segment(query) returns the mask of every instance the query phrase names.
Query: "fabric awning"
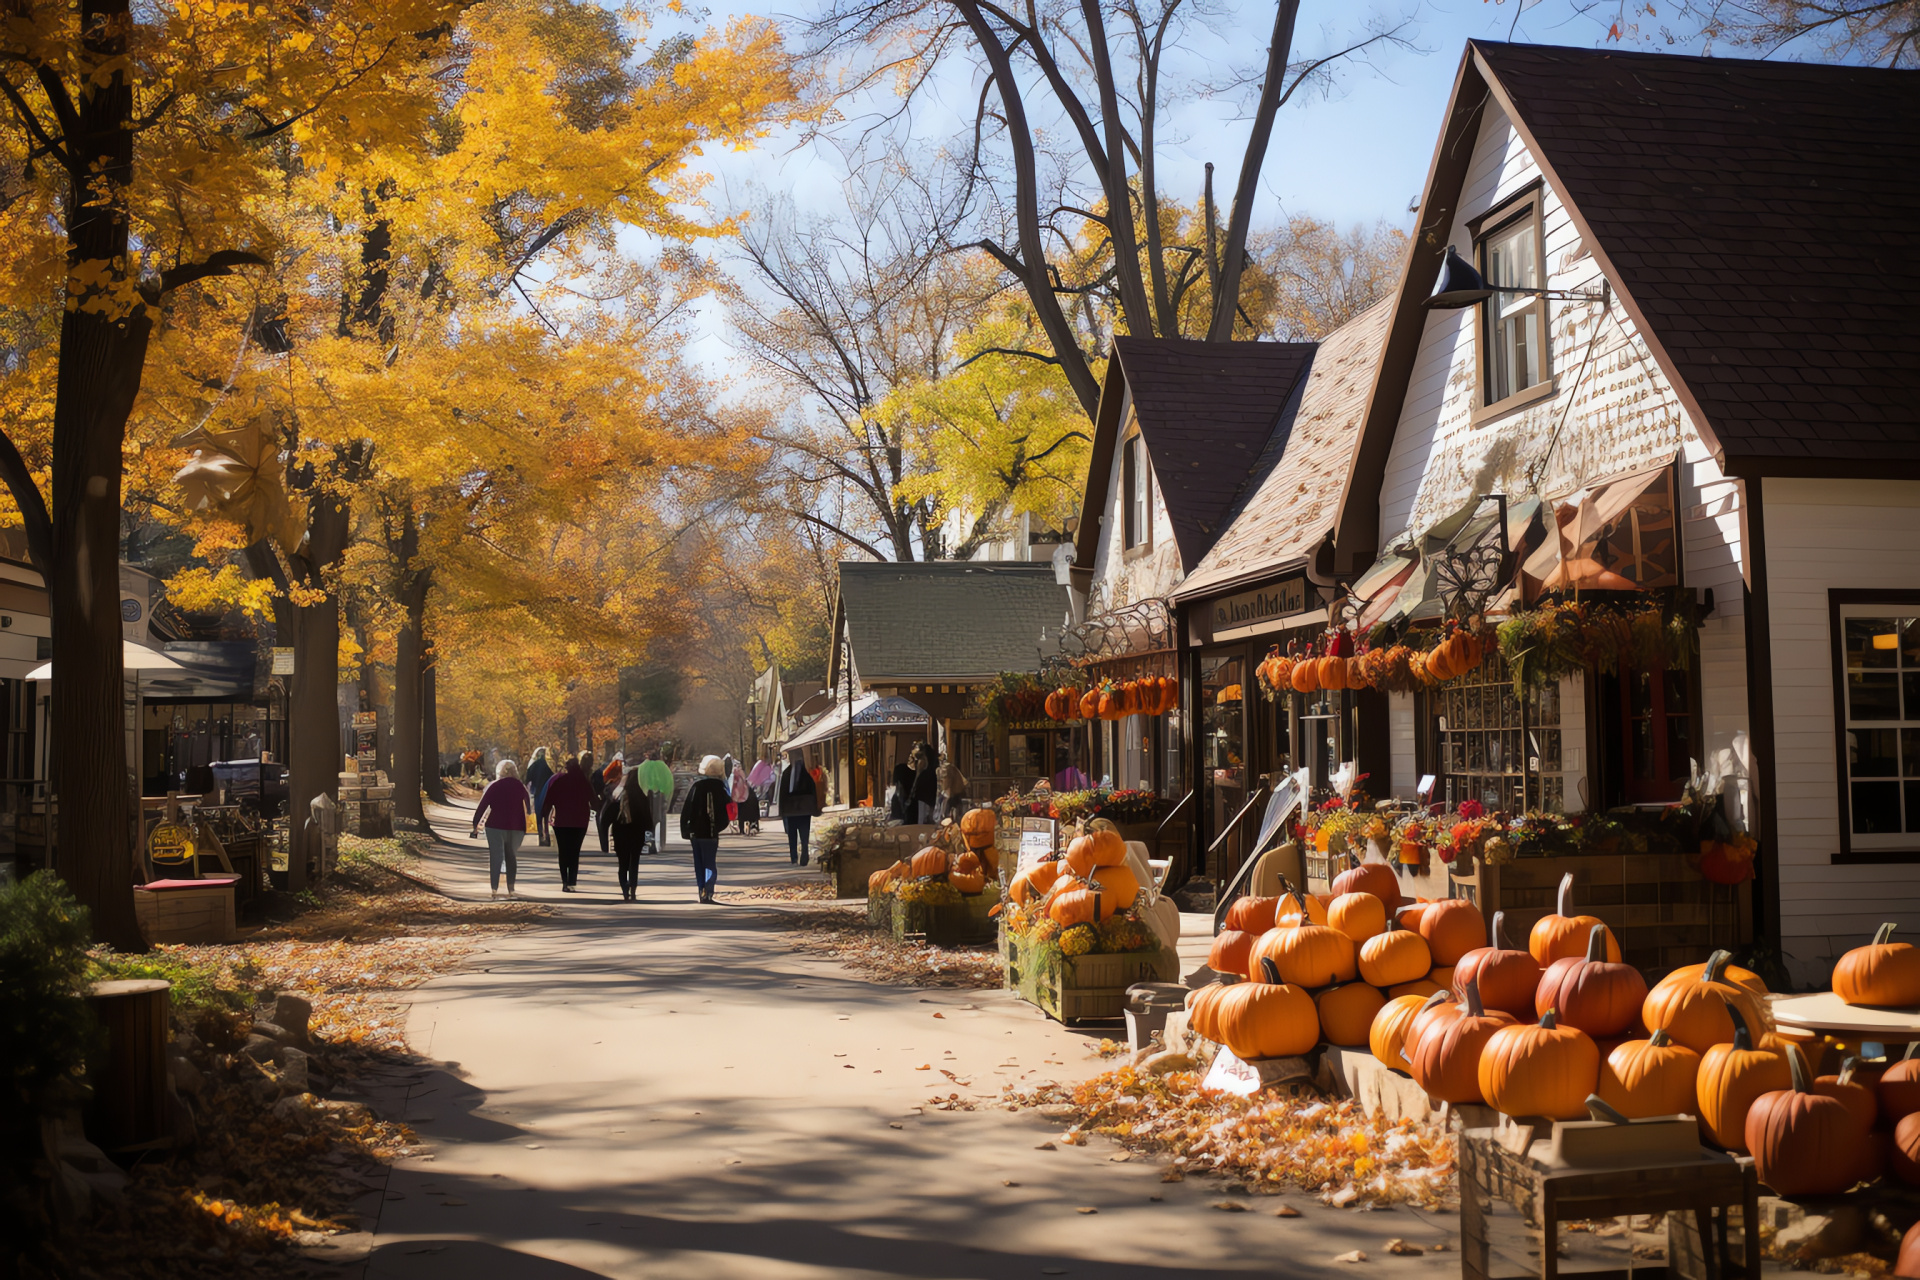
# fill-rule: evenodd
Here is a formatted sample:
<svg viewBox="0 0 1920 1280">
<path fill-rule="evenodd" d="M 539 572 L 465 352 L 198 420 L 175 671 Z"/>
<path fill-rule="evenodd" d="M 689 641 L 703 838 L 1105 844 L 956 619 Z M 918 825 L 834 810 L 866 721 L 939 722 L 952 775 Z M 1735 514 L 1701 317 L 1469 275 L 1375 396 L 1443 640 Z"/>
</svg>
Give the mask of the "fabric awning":
<svg viewBox="0 0 1920 1280">
<path fill-rule="evenodd" d="M 123 671 L 180 670 L 183 666 L 163 653 L 141 645 L 123 640 Z M 54 664 L 50 661 L 26 673 L 24 679 L 30 681 L 51 681 Z"/>
<path fill-rule="evenodd" d="M 856 729 L 923 726 L 931 725 L 931 718 L 926 711 L 906 699 L 891 695 L 883 696 L 869 693 L 855 699 L 852 705 L 852 726 Z M 805 747 L 846 733 L 849 726 L 848 708 L 843 702 L 782 745 L 782 751 Z"/>
<path fill-rule="evenodd" d="M 1523 585 L 1529 598 L 1546 591 L 1602 590 L 1641 591 L 1677 584 L 1677 537 L 1670 459 L 1614 477 L 1555 505 L 1545 540 L 1524 560 Z"/>
</svg>

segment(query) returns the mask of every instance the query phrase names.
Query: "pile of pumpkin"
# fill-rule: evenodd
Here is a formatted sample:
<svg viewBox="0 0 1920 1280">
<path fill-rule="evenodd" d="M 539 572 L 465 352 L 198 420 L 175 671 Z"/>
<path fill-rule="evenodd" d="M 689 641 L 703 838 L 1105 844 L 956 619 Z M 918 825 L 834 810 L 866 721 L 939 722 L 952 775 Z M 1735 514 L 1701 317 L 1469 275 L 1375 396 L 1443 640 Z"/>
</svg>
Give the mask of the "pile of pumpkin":
<svg viewBox="0 0 1920 1280">
<path fill-rule="evenodd" d="M 1131 680 L 1107 681 L 1086 690 L 1064 685 L 1048 695 L 1045 702 L 1046 715 L 1058 722 L 1078 719 L 1117 721 L 1133 715 L 1159 716 L 1175 709 L 1179 706 L 1179 682 L 1172 676 L 1148 676 Z"/>
<path fill-rule="evenodd" d="M 1495 645 L 1491 633 L 1459 627 L 1426 651 L 1402 644 L 1359 651 L 1350 636 L 1337 632 L 1326 641 L 1326 654 L 1283 655 L 1276 644 L 1256 668 L 1257 677 L 1269 696 L 1278 693 L 1375 688 L 1404 693 L 1431 687 L 1474 671 Z"/>
<path fill-rule="evenodd" d="M 957 830 L 959 847 L 945 848 L 935 844 L 922 848 L 909 859 L 901 860 L 869 876 L 869 897 L 896 894 L 904 900 L 935 900 L 944 894 L 928 892 L 936 886 L 946 885 L 956 895 L 979 895 L 998 875 L 998 857 L 995 845 L 996 815 L 992 809 L 983 808 L 966 811 L 956 825 L 948 825 L 949 834 Z"/>
<path fill-rule="evenodd" d="M 1063 953 L 1072 956 L 1096 952 L 1141 950 L 1154 944 L 1154 936 L 1132 911 L 1143 886 L 1126 863 L 1126 842 L 1115 829 L 1092 829 L 1071 839 L 1063 856 L 1038 863 L 1013 878 L 1008 887 L 1008 927 L 1043 943 L 1058 943 Z"/>
</svg>

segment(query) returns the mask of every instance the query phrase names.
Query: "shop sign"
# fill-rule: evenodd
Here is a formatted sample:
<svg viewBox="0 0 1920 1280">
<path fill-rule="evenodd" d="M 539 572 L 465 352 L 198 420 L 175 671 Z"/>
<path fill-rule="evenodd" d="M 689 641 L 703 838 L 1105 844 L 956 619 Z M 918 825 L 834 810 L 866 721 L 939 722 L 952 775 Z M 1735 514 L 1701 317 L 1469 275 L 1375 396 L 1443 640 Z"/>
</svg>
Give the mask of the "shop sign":
<svg viewBox="0 0 1920 1280">
<path fill-rule="evenodd" d="M 1208 606 L 1211 636 L 1216 639 L 1233 632 L 1253 630 L 1306 611 L 1307 583 L 1304 575 L 1278 580 L 1271 585 L 1217 599 Z"/>
</svg>

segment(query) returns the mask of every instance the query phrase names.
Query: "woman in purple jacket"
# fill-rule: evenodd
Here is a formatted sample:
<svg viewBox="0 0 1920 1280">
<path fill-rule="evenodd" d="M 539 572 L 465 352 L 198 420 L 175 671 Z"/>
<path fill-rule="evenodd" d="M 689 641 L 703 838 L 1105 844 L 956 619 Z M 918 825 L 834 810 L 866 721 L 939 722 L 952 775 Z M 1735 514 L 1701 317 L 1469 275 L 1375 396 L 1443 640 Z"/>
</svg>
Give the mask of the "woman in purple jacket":
<svg viewBox="0 0 1920 1280">
<path fill-rule="evenodd" d="M 548 823 L 555 834 L 563 892 L 574 892 L 579 874 L 580 853 L 588 826 L 593 802 L 591 785 L 577 756 L 569 756 L 562 770 L 551 779 L 539 804 L 539 817 Z"/>
<path fill-rule="evenodd" d="M 520 780 L 516 761 L 503 758 L 496 767 L 496 780 L 486 788 L 475 811 L 473 833 L 476 838 L 484 821 L 487 835 L 493 896 L 498 898 L 502 866 L 504 862 L 509 897 L 514 893 L 517 853 L 526 832 L 527 818 L 532 806 L 532 798 Z"/>
</svg>

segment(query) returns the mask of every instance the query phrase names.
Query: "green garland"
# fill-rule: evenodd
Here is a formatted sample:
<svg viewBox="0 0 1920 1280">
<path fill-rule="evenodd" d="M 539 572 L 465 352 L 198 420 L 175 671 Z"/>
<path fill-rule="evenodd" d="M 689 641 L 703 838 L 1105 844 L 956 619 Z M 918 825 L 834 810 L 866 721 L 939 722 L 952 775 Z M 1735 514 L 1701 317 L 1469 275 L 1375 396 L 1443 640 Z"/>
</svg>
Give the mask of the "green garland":
<svg viewBox="0 0 1920 1280">
<path fill-rule="evenodd" d="M 1590 601 L 1551 603 L 1515 614 L 1497 628 L 1500 653 L 1513 672 L 1516 692 L 1528 684 L 1547 684 L 1588 669 L 1611 674 L 1626 668 L 1649 670 L 1690 670 L 1698 654 L 1698 620 L 1691 600 L 1682 595 L 1670 601 L 1624 604 Z"/>
<path fill-rule="evenodd" d="M 991 682 L 976 689 L 968 708 L 969 714 L 982 715 L 991 728 L 1003 729 L 1012 724 L 1023 724 L 1046 719 L 1045 698 L 1058 686 L 1047 682 L 1038 674 L 1021 672 L 1002 672 Z"/>
</svg>

